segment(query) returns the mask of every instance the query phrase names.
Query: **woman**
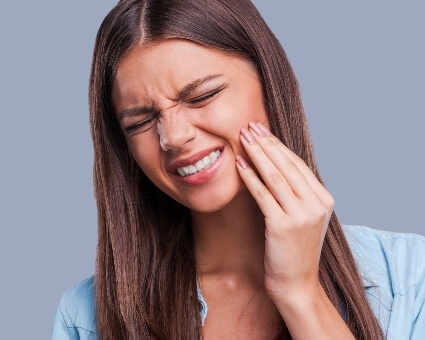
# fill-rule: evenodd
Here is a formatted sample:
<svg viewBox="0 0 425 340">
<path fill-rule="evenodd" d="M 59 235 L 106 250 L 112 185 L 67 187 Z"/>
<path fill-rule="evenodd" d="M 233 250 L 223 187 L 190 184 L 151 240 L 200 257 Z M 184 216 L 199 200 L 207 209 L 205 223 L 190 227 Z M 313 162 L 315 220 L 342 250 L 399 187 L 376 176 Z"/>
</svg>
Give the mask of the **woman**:
<svg viewBox="0 0 425 340">
<path fill-rule="evenodd" d="M 419 259 L 424 256 L 425 242 L 421 237 L 380 232 L 360 227 L 341 227 L 333 211 L 334 201 L 322 184 L 317 168 L 296 80 L 283 49 L 249 0 L 218 0 L 201 2 L 197 0 L 121 0 L 105 19 L 97 36 L 90 83 L 90 115 L 95 153 L 94 175 L 99 221 L 96 275 L 71 288 L 61 300 L 53 333 L 53 339 L 193 339 L 240 338 L 244 339 L 305 338 L 345 339 L 418 338 L 425 330 L 424 264 Z"/>
</svg>

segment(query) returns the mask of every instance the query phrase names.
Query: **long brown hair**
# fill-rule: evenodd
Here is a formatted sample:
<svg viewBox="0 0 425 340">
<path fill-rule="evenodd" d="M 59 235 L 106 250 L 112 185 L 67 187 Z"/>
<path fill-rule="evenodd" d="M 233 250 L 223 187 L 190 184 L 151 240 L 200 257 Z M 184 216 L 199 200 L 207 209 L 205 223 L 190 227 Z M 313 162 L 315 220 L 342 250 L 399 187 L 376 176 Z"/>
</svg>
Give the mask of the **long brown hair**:
<svg viewBox="0 0 425 340">
<path fill-rule="evenodd" d="M 167 196 L 154 186 L 135 163 L 128 150 L 111 103 L 111 91 L 116 69 L 123 55 L 135 45 L 171 38 L 183 38 L 217 49 L 240 55 L 256 65 L 263 87 L 266 110 L 272 131 L 281 141 L 302 158 L 320 180 L 297 82 L 285 53 L 280 44 L 249 0 L 121 0 L 105 18 L 98 32 L 94 52 L 89 91 L 90 117 L 94 149 L 94 181 L 98 212 L 98 239 L 95 284 L 97 319 L 97 325 L 100 339 L 199 339 L 202 333 L 199 307 L 197 298 L 196 267 L 190 217 L 188 209 Z M 361 279 L 338 219 L 333 212 L 323 246 L 320 265 L 320 281 L 333 304 L 345 317 L 349 327 L 357 339 L 379 339 L 383 337 L 379 324 L 367 302 Z M 290 335 L 284 324 L 281 338 L 290 339 Z"/>
</svg>

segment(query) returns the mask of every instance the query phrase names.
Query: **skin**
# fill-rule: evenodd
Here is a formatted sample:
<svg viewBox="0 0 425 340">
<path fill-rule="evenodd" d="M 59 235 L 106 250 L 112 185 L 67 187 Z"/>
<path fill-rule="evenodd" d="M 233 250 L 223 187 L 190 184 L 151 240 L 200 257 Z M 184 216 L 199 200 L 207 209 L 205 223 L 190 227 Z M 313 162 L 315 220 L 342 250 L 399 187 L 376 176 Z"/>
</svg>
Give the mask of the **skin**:
<svg viewBox="0 0 425 340">
<path fill-rule="evenodd" d="M 349 339 L 354 337 L 323 291 L 318 278 L 318 267 L 324 236 L 335 201 L 301 159 L 294 154 L 269 132 L 260 82 L 254 67 L 243 59 L 181 39 L 170 39 L 146 46 L 138 45 L 126 54 L 118 67 L 112 93 L 112 100 L 130 151 L 140 167 L 156 186 L 191 210 L 198 267 L 198 279 L 208 306 L 208 314 L 203 330 L 203 339 L 271 339 L 276 335 L 279 320 L 283 318 L 294 339 Z M 197 185 L 188 185 L 176 179 L 176 175 L 170 172 L 170 164 L 204 150 L 217 147 L 222 149 L 222 159 L 219 167 L 208 180 Z M 187 84 L 212 75 L 214 77 L 183 96 L 178 95 Z M 122 117 L 125 110 L 132 110 L 133 115 Z M 140 127 L 148 119 L 148 126 Z"/>
<path fill-rule="evenodd" d="M 258 120 L 266 123 L 267 119 L 262 102 L 262 92 L 256 74 L 251 66 L 237 58 L 220 53 L 211 54 L 210 49 L 182 40 L 172 39 L 148 46 L 139 46 L 130 51 L 122 60 L 117 71 L 112 94 L 112 99 L 117 113 L 126 109 L 143 106 L 154 107 L 157 117 L 154 125 L 144 133 L 139 130 L 128 133 L 126 128 L 152 116 L 148 114 L 123 118 L 120 122 L 130 150 L 138 164 L 156 186 L 173 198 L 194 211 L 201 212 L 208 212 L 220 210 L 230 202 L 244 187 L 235 167 L 235 156 L 240 153 L 245 154 L 239 139 L 240 126 L 246 126 L 249 120 Z M 174 180 L 166 168 L 175 161 L 188 157 L 198 152 L 215 146 L 224 148 L 224 158 L 223 167 L 212 180 L 201 186 L 189 187 Z M 202 85 L 186 98 L 179 100 L 175 100 L 179 91 L 194 80 L 217 74 L 223 75 Z M 194 105 L 189 102 L 221 87 L 225 87 L 220 93 L 206 101 Z M 159 143 L 159 129 L 163 143 Z"/>
</svg>

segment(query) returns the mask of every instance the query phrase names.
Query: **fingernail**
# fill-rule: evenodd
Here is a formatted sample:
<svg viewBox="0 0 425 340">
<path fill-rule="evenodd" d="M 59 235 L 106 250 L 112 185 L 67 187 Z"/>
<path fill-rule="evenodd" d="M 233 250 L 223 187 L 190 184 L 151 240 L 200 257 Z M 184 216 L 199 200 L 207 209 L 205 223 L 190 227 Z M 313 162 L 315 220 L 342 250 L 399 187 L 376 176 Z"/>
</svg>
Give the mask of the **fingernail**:
<svg viewBox="0 0 425 340">
<path fill-rule="evenodd" d="M 255 144 L 255 140 L 253 136 L 246 128 L 242 128 L 241 131 L 241 133 L 244 139 L 250 144 Z"/>
<path fill-rule="evenodd" d="M 264 125 L 260 122 L 257 122 L 257 124 L 264 132 L 267 136 L 268 136 L 272 135 L 269 129 Z"/>
<path fill-rule="evenodd" d="M 246 161 L 241 155 L 237 155 L 236 158 L 237 163 L 241 168 L 245 169 L 249 167 L 249 165 Z"/>
<path fill-rule="evenodd" d="M 253 132 L 255 134 L 260 137 L 262 137 L 266 136 L 265 132 L 254 122 L 251 122 L 250 121 L 249 126 Z"/>
</svg>

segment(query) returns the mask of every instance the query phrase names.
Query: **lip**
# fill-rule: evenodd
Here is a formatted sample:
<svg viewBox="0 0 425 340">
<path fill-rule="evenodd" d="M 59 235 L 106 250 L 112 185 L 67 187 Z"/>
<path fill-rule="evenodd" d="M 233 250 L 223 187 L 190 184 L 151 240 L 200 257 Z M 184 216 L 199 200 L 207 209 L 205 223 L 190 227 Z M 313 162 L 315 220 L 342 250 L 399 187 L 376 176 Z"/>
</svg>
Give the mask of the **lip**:
<svg viewBox="0 0 425 340">
<path fill-rule="evenodd" d="M 212 151 L 220 150 L 220 152 L 222 152 L 224 148 L 223 146 L 216 146 L 201 151 L 196 153 L 189 157 L 182 159 L 177 160 L 171 163 L 168 168 L 167 170 L 170 172 L 175 173 L 177 169 L 182 167 L 192 165 L 196 163 L 198 161 L 209 155 Z"/>
<path fill-rule="evenodd" d="M 202 184 L 206 182 L 211 179 L 218 170 L 223 162 L 224 148 L 216 147 L 217 148 L 208 149 L 196 154 L 193 156 L 184 160 L 173 163 L 173 167 L 174 171 L 170 173 L 174 179 L 183 184 L 190 186 L 194 186 Z M 188 176 L 181 176 L 175 171 L 178 167 L 185 166 L 190 164 L 194 164 L 192 160 L 193 158 L 196 161 L 202 158 L 210 153 L 216 150 L 220 150 L 220 154 L 218 158 L 214 162 L 212 165 L 198 173 L 193 174 Z M 198 154 L 203 156 L 199 158 Z M 187 160 L 191 160 L 188 164 Z M 174 166 L 177 164 L 177 167 Z"/>
</svg>

